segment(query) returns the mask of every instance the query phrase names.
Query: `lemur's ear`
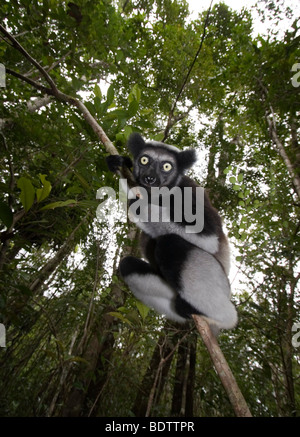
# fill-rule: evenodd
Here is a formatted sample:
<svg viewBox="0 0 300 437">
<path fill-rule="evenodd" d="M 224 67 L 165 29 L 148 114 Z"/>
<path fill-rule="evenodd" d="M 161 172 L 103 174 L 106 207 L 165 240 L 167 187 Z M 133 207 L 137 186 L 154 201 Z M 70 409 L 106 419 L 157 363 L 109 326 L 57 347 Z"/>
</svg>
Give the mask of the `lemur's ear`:
<svg viewBox="0 0 300 437">
<path fill-rule="evenodd" d="M 182 151 L 178 153 L 177 160 L 178 166 L 180 171 L 183 172 L 193 166 L 193 165 L 197 160 L 196 153 L 194 149 L 187 149 L 189 150 Z"/>
<path fill-rule="evenodd" d="M 128 140 L 127 147 L 134 157 L 136 157 L 142 149 L 146 147 L 146 144 L 144 140 L 140 134 L 138 133 L 132 133 L 129 138 Z"/>
</svg>

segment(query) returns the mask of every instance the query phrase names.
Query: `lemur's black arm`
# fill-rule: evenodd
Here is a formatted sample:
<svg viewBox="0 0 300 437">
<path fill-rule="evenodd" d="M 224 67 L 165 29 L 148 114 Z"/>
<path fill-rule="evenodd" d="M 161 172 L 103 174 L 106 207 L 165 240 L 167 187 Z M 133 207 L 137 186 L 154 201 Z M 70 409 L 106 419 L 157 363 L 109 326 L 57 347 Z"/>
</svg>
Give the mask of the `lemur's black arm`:
<svg viewBox="0 0 300 437">
<path fill-rule="evenodd" d="M 107 164 L 110 171 L 115 172 L 121 167 L 126 167 L 130 169 L 134 166 L 133 165 L 132 161 L 129 157 L 125 156 L 117 155 L 109 155 L 106 159 Z"/>
</svg>

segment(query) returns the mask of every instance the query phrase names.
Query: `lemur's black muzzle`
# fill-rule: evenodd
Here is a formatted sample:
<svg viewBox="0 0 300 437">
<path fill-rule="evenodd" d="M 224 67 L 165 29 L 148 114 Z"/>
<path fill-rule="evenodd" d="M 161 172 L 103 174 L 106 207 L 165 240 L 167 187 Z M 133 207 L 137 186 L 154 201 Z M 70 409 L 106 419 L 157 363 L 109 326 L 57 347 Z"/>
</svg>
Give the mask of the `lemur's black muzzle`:
<svg viewBox="0 0 300 437">
<path fill-rule="evenodd" d="M 146 183 L 147 184 L 152 185 L 156 182 L 156 178 L 152 176 L 146 176 L 144 179 Z"/>
</svg>

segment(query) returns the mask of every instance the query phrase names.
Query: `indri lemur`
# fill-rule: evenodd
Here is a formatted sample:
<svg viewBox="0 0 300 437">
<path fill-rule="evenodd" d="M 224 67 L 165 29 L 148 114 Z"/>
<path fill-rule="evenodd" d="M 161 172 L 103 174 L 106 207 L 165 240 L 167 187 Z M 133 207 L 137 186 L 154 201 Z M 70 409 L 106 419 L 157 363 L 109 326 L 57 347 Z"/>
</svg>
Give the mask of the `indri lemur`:
<svg viewBox="0 0 300 437">
<path fill-rule="evenodd" d="M 120 265 L 121 275 L 135 296 L 145 304 L 153 308 L 159 313 L 174 321 L 185 322 L 194 314 L 199 314 L 206 318 L 214 332 L 218 333 L 219 329 L 231 329 L 238 323 L 236 310 L 230 299 L 230 287 L 228 278 L 230 259 L 228 243 L 222 229 L 221 219 L 216 209 L 211 205 L 208 195 L 204 191 L 204 226 L 200 232 L 192 233 L 186 229 L 192 224 L 186 221 L 184 213 L 180 222 L 174 220 L 175 214 L 173 196 L 170 196 L 169 213 L 170 220 L 166 222 L 162 220 L 150 220 L 138 221 L 136 225 L 142 229 L 141 246 L 143 256 L 149 262 L 130 256 L 122 259 Z M 195 215 L 197 203 L 196 189 L 198 185 L 184 173 L 197 161 L 194 149 L 181 151 L 175 147 L 159 142 L 144 140 L 137 132 L 129 136 L 128 147 L 133 156 L 133 175 L 137 185 L 149 194 L 147 203 L 134 209 L 140 216 L 148 214 L 155 205 L 151 204 L 151 189 L 165 187 L 170 188 L 179 187 L 182 195 L 182 209 L 187 194 L 185 188 L 190 187 L 191 197 L 190 207 Z M 114 154 L 106 159 L 111 171 L 116 171 L 119 166 L 132 167 L 131 159 Z M 133 208 L 140 199 L 131 193 L 130 204 Z M 156 198 L 156 210 L 162 212 L 163 206 Z"/>
</svg>

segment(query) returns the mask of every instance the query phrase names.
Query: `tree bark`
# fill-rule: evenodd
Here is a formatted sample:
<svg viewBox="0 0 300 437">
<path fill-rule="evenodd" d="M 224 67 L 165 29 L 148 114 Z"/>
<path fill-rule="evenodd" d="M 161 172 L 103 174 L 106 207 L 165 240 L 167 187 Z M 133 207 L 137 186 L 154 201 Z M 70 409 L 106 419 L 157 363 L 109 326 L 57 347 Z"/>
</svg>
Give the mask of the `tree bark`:
<svg viewBox="0 0 300 437">
<path fill-rule="evenodd" d="M 171 415 L 178 417 L 184 415 L 185 411 L 185 402 L 186 396 L 183 395 L 187 393 L 184 389 L 186 386 L 188 367 L 188 349 L 189 345 L 187 340 L 179 344 L 177 355 L 177 361 L 175 375 L 175 379 L 173 387 L 173 395 L 172 400 Z"/>
<path fill-rule="evenodd" d="M 155 385 L 154 398 L 156 402 L 158 402 L 164 386 L 170 367 L 172 361 L 171 359 L 164 361 L 160 369 L 159 368 L 161 361 L 165 359 L 170 354 L 174 347 L 174 344 L 168 340 L 167 334 L 167 329 L 164 329 L 154 349 L 150 363 L 140 385 L 133 408 L 133 413 L 138 417 L 145 417 L 146 415 L 148 405 L 151 392 L 153 388 L 158 370 L 161 372 L 160 377 L 160 382 L 159 386 Z M 178 337 L 176 335 L 175 341 Z"/>
<path fill-rule="evenodd" d="M 220 348 L 216 339 L 212 333 L 208 324 L 201 316 L 193 315 L 196 326 L 207 348 L 213 363 L 222 383 L 237 417 L 252 417 L 251 413 L 241 392 L 225 358 Z"/>
<path fill-rule="evenodd" d="M 197 341 L 197 337 L 195 334 L 189 344 L 189 370 L 186 391 L 185 413 L 185 417 L 194 417 L 194 387 L 196 368 L 196 353 Z"/>
</svg>

